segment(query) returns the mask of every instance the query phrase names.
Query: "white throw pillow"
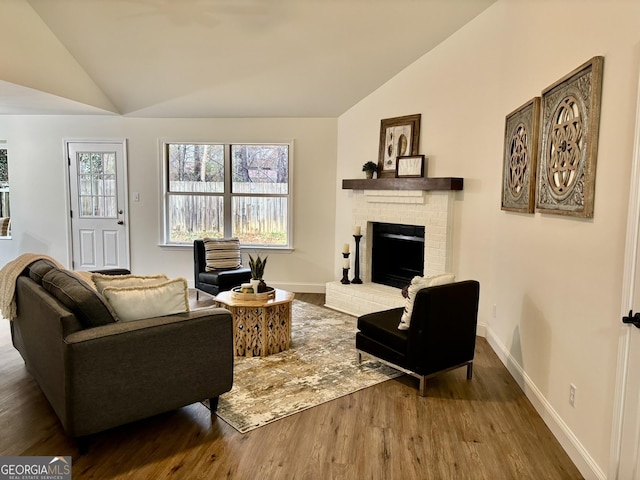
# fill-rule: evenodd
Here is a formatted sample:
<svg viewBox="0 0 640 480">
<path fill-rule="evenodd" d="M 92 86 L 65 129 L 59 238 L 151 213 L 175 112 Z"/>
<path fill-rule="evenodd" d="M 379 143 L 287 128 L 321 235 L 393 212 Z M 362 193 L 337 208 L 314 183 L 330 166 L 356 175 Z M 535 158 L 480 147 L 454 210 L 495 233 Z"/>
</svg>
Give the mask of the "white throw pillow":
<svg viewBox="0 0 640 480">
<path fill-rule="evenodd" d="M 121 321 L 127 321 L 175 314 L 189 311 L 187 281 L 183 278 L 178 278 L 159 284 L 146 286 L 117 288 L 111 286 L 104 288 L 103 295 L 114 310 Z"/>
<path fill-rule="evenodd" d="M 133 287 L 139 287 L 155 285 L 166 282 L 170 279 L 166 275 L 162 274 L 146 276 L 128 275 L 112 275 L 93 273 L 91 276 L 91 280 L 99 293 L 102 293 L 105 288 L 110 287 L 120 288 Z"/>
<path fill-rule="evenodd" d="M 403 330 L 408 330 L 410 326 L 411 316 L 416 295 L 423 288 L 451 283 L 455 282 L 455 275 L 447 273 L 430 277 L 423 277 L 417 276 L 413 278 L 409 287 L 404 310 L 398 329 Z"/>
</svg>

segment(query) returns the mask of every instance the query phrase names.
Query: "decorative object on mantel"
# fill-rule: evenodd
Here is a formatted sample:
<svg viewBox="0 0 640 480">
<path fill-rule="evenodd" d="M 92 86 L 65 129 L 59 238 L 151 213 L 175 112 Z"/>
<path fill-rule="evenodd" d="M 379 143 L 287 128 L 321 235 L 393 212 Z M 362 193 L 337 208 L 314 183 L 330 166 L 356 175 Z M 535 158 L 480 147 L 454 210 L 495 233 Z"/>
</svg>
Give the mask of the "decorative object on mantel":
<svg viewBox="0 0 640 480">
<path fill-rule="evenodd" d="M 355 250 L 354 273 L 354 277 L 351 283 L 354 284 L 362 284 L 363 282 L 359 277 L 360 273 L 359 254 L 359 247 L 360 241 L 362 237 L 361 232 L 361 226 L 355 226 L 354 228 Z"/>
<path fill-rule="evenodd" d="M 362 169 L 365 173 L 367 179 L 372 179 L 373 177 L 373 173 L 377 172 L 378 168 L 377 164 L 371 161 L 368 161 L 363 165 Z"/>
<path fill-rule="evenodd" d="M 342 284 L 349 284 L 350 282 L 348 278 L 348 272 L 350 268 L 350 264 L 349 257 L 350 254 L 349 249 L 349 244 L 345 243 L 343 247 L 342 253 L 343 257 L 343 275 L 341 281 Z"/>
<path fill-rule="evenodd" d="M 507 115 L 505 125 L 501 210 L 525 213 L 534 213 L 535 201 L 535 187 L 540 111 L 540 97 L 535 97 L 514 111 Z"/>
<path fill-rule="evenodd" d="M 255 260 L 249 253 L 249 264 L 251 271 L 251 280 L 259 280 L 257 291 L 254 290 L 254 293 L 262 293 L 267 291 L 268 287 L 264 281 L 263 277 L 268 258 L 268 256 L 262 259 L 258 253 Z"/>
<path fill-rule="evenodd" d="M 417 177 L 419 178 L 424 176 L 425 156 L 423 155 L 412 155 L 408 156 L 398 156 L 396 166 L 396 177 L 400 178 Z"/>
<path fill-rule="evenodd" d="M 596 56 L 544 90 L 542 94 L 542 136 L 540 158 L 538 167 L 536 201 L 536 211 L 555 214 L 588 218 L 593 218 L 595 181 L 604 57 Z"/>
<path fill-rule="evenodd" d="M 419 147 L 420 127 L 421 113 L 407 116 L 385 119 L 381 120 L 379 151 L 379 157 L 378 161 L 379 165 L 378 174 L 379 178 L 396 176 L 396 167 L 397 157 L 409 155 L 418 155 Z"/>
</svg>

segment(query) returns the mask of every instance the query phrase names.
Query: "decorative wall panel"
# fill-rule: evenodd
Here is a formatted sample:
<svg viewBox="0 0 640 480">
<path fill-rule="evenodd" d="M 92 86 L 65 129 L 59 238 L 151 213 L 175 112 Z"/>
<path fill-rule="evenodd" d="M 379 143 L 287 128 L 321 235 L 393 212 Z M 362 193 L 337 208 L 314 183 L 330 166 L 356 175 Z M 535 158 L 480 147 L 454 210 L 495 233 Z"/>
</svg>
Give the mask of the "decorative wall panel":
<svg viewBox="0 0 640 480">
<path fill-rule="evenodd" d="M 535 186 L 539 132 L 540 106 L 540 98 L 536 97 L 506 116 L 505 129 L 503 167 L 502 202 L 502 210 L 526 213 L 533 213 L 535 204 Z"/>
<path fill-rule="evenodd" d="M 536 211 L 540 212 L 591 218 L 594 210 L 594 195 L 603 68 L 604 57 L 594 57 L 593 58 L 542 92 L 542 138 L 537 182 Z"/>
</svg>

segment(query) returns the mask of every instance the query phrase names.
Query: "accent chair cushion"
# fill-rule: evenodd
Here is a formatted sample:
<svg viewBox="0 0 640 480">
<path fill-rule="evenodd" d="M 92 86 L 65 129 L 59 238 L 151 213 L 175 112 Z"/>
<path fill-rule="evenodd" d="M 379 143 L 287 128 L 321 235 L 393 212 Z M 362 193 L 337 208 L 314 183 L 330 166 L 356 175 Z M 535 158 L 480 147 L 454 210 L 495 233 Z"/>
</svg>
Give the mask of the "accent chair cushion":
<svg viewBox="0 0 640 480">
<path fill-rule="evenodd" d="M 91 279 L 95 285 L 98 292 L 103 293 L 104 289 L 108 287 L 122 288 L 129 287 L 141 287 L 161 284 L 166 282 L 170 279 L 166 275 L 162 274 L 146 276 L 128 275 L 112 275 L 96 273 L 91 274 Z"/>
<path fill-rule="evenodd" d="M 451 283 L 455 281 L 455 275 L 447 273 L 429 277 L 423 277 L 417 276 L 413 278 L 408 288 L 404 311 L 399 324 L 397 328 L 400 330 L 408 330 L 410 326 L 411 317 L 416 294 L 423 288 Z"/>
<path fill-rule="evenodd" d="M 183 278 L 177 278 L 163 283 L 152 285 L 124 287 L 120 288 L 109 286 L 103 289 L 103 294 L 121 321 L 128 321 L 170 315 L 189 311 L 187 281 Z"/>
<path fill-rule="evenodd" d="M 11 218 L 9 217 L 0 217 L 0 236 L 9 236 L 11 232 L 10 229 Z"/>
<path fill-rule="evenodd" d="M 238 238 L 219 239 L 205 238 L 203 240 L 205 251 L 206 271 L 213 271 L 221 269 L 236 269 L 241 267 L 241 260 L 240 243 Z"/>
<path fill-rule="evenodd" d="M 58 300 L 73 312 L 81 323 L 85 328 L 101 326 L 113 323 L 118 319 L 102 296 L 85 282 L 70 272 L 59 268 L 54 268 L 45 274 L 42 280 L 42 286 Z"/>
<path fill-rule="evenodd" d="M 398 329 L 398 318 L 401 313 L 401 309 L 392 309 L 384 311 L 367 314 L 359 317 L 357 321 L 357 328 L 364 336 L 375 342 L 392 349 L 402 354 L 406 354 L 408 341 L 408 331 Z"/>
</svg>

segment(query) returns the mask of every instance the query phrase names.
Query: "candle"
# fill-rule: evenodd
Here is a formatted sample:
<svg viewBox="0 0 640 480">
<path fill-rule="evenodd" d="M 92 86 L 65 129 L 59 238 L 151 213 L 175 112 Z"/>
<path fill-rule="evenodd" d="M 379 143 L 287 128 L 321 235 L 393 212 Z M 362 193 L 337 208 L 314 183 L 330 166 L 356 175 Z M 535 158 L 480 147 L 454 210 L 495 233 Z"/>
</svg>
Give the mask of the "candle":
<svg viewBox="0 0 640 480">
<path fill-rule="evenodd" d="M 343 268 L 348 269 L 350 268 L 350 262 L 348 258 L 343 260 Z"/>
<path fill-rule="evenodd" d="M 361 235 L 361 227 L 359 226 L 355 226 L 354 229 L 354 235 L 358 236 Z"/>
<path fill-rule="evenodd" d="M 349 244 L 347 243 L 346 242 L 343 246 L 342 253 L 349 253 Z"/>
</svg>

